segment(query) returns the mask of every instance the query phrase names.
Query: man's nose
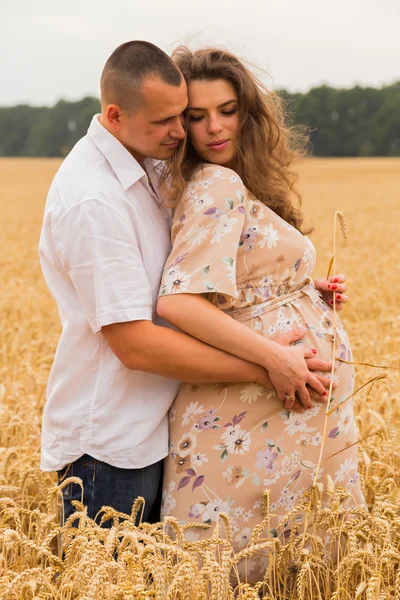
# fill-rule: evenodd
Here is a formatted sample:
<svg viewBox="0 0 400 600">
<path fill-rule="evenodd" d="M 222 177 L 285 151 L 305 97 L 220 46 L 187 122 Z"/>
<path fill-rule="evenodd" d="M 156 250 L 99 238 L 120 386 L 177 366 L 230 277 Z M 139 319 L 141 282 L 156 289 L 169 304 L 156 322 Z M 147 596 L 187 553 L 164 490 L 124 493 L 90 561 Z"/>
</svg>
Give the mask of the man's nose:
<svg viewBox="0 0 400 600">
<path fill-rule="evenodd" d="M 182 123 L 182 120 L 178 117 L 174 122 L 172 130 L 170 132 L 170 137 L 179 139 L 183 139 L 185 137 L 186 133 Z"/>
</svg>

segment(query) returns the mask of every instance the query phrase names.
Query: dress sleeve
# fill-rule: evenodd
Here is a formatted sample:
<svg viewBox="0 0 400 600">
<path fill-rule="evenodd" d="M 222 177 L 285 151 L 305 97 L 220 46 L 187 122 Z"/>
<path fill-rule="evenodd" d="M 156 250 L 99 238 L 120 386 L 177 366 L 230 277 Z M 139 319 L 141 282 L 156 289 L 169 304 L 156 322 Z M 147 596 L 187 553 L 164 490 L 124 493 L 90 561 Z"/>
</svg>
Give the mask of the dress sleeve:
<svg viewBox="0 0 400 600">
<path fill-rule="evenodd" d="M 236 262 L 238 249 L 245 218 L 245 206 L 246 190 L 240 177 L 233 170 L 213 165 L 207 165 L 193 177 L 184 196 L 175 211 L 172 233 L 172 251 L 166 263 L 163 273 L 159 296 L 180 293 L 203 294 L 211 301 L 222 309 L 233 307 L 238 295 L 236 280 Z"/>
</svg>

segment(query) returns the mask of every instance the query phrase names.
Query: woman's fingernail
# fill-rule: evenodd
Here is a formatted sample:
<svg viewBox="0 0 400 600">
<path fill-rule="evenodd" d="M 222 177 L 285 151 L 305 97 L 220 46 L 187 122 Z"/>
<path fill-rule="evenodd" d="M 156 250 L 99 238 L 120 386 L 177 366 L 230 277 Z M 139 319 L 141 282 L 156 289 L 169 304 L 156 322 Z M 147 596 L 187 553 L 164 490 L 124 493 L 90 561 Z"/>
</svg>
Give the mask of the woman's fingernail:
<svg viewBox="0 0 400 600">
<path fill-rule="evenodd" d="M 322 393 L 322 396 L 326 396 L 327 394 L 326 390 L 325 392 Z"/>
<path fill-rule="evenodd" d="M 336 283 L 340 282 L 339 281 L 339 278 L 335 277 L 337 278 L 334 278 L 333 282 Z"/>
<path fill-rule="evenodd" d="M 342 297 L 340 294 L 336 294 L 336 298 L 340 300 Z"/>
<path fill-rule="evenodd" d="M 316 349 L 311 349 L 314 355 L 315 354 L 317 353 Z"/>
<path fill-rule="evenodd" d="M 335 284 L 334 283 L 331 287 L 332 291 L 333 290 L 337 289 L 337 285 Z"/>
<path fill-rule="evenodd" d="M 330 289 L 331 288 L 331 284 L 329 284 L 326 286 Z"/>
<path fill-rule="evenodd" d="M 333 305 L 333 300 L 328 301 L 331 302 L 329 303 Z"/>
</svg>

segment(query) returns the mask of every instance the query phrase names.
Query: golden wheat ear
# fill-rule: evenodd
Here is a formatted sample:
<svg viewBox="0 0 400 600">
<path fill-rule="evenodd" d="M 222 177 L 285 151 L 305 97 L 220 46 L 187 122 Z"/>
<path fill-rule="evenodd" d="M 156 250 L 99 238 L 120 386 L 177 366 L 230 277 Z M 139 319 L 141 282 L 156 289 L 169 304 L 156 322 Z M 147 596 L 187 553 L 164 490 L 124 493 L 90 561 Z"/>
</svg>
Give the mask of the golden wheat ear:
<svg viewBox="0 0 400 600">
<path fill-rule="evenodd" d="M 335 232 L 334 235 L 336 239 L 336 224 L 337 220 L 339 221 L 341 233 L 344 241 L 346 242 L 348 238 L 348 230 L 344 214 L 340 211 L 336 211 L 334 217 Z M 334 256 L 331 257 L 328 268 L 327 277 L 328 279 L 330 275 L 334 265 L 336 253 L 334 249 Z"/>
<path fill-rule="evenodd" d="M 342 236 L 345 242 L 348 238 L 348 231 L 346 221 L 344 215 L 341 211 L 336 211 L 335 216 L 339 220 Z"/>
</svg>

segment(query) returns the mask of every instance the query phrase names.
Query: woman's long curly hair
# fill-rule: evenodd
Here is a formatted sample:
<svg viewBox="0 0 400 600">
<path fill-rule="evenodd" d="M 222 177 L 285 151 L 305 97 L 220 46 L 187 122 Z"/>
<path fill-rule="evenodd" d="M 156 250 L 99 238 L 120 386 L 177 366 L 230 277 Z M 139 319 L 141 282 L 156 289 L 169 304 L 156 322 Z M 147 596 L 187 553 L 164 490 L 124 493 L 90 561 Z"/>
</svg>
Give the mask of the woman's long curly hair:
<svg viewBox="0 0 400 600">
<path fill-rule="evenodd" d="M 237 149 L 234 161 L 236 171 L 249 191 L 282 218 L 297 229 L 302 232 L 301 197 L 294 187 L 297 176 L 290 168 L 294 160 L 304 156 L 307 136 L 297 128 L 286 126 L 285 115 L 282 99 L 275 92 L 269 92 L 241 61 L 228 51 L 215 48 L 205 48 L 193 51 L 184 46 L 176 47 L 171 57 L 182 73 L 188 85 L 193 81 L 208 81 L 223 79 L 232 84 L 238 96 L 239 124 L 237 136 Z M 189 135 L 171 159 L 166 162 L 165 177 L 169 180 L 172 204 L 176 205 L 182 197 L 188 183 L 196 170 L 203 161 L 192 146 Z M 293 197 L 297 199 L 297 207 L 292 202 Z"/>
</svg>

